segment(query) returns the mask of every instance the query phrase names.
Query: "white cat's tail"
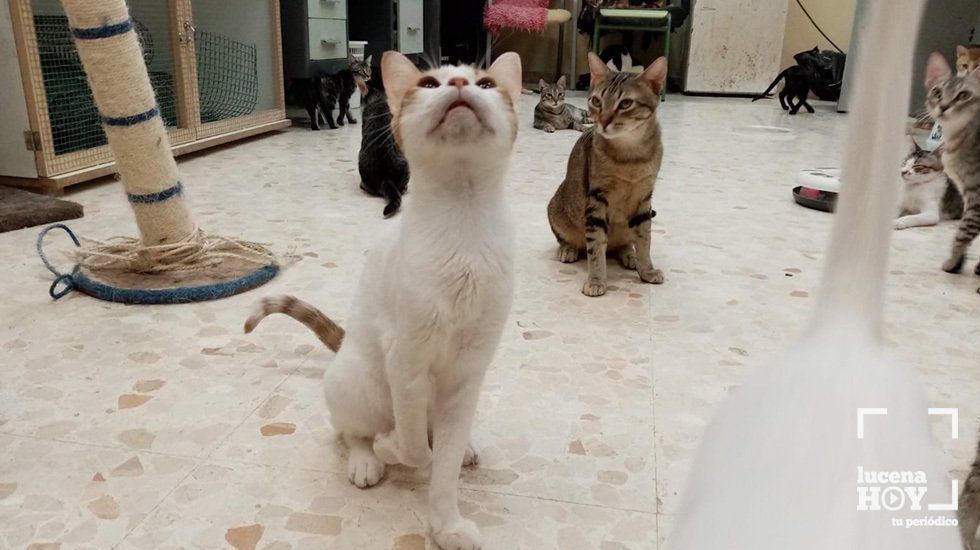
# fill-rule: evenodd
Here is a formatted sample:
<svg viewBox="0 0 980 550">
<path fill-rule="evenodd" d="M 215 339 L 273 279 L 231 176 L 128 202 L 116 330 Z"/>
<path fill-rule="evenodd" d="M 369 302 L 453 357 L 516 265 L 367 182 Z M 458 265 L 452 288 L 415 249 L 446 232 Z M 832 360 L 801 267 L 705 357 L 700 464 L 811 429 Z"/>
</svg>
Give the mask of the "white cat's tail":
<svg viewBox="0 0 980 550">
<path fill-rule="evenodd" d="M 757 371 L 722 404 L 705 432 L 685 490 L 685 500 L 668 535 L 668 550 L 957 550 L 958 538 L 953 518 L 940 506 L 951 506 L 950 483 L 935 465 L 927 405 L 913 373 L 890 359 L 882 347 L 883 297 L 892 219 L 897 201 L 897 168 L 900 162 L 910 87 L 913 46 L 924 0 L 866 0 L 872 14 L 857 60 L 859 67 L 842 173 L 842 188 L 813 323 L 800 342 L 779 360 Z"/>
<path fill-rule="evenodd" d="M 262 320 L 269 315 L 278 313 L 287 315 L 295 319 L 313 331 L 318 338 L 330 349 L 335 352 L 339 350 L 345 334 L 345 330 L 330 319 L 319 310 L 310 304 L 290 295 L 282 295 L 273 297 L 266 297 L 262 299 L 254 311 L 245 322 L 244 333 L 251 333 Z"/>
</svg>

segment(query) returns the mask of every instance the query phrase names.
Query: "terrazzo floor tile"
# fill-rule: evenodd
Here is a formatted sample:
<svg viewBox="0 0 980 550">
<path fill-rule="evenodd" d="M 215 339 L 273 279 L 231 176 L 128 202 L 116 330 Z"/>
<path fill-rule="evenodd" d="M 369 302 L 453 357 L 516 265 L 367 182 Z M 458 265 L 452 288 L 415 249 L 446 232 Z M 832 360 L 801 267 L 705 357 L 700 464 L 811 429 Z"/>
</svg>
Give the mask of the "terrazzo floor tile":
<svg viewBox="0 0 980 550">
<path fill-rule="evenodd" d="M 118 543 L 132 529 L 141 523 L 149 512 L 194 469 L 196 461 L 188 458 L 133 451 L 127 451 L 38 439 L 0 435 L 0 548 L 28 548 L 33 544 L 43 548 L 45 543 L 60 543 L 63 549 L 107 549 Z"/>
<path fill-rule="evenodd" d="M 391 222 L 382 218 L 383 201 L 362 194 L 356 167 L 360 127 L 312 133 L 302 126 L 182 158 L 179 166 L 196 222 L 207 232 L 268 243 L 285 260 L 284 272 L 258 291 L 215 302 L 156 308 L 111 305 L 75 294 L 53 303 L 46 293 L 52 277 L 34 255 L 35 228 L 0 234 L 0 254 L 7 264 L 0 289 L 0 548 L 47 542 L 73 548 L 137 548 L 337 548 L 424 549 L 426 472 L 395 468 L 380 487 L 360 492 L 346 482 L 345 451 L 335 438 L 322 397 L 320 377 L 334 359 L 305 328 L 288 319 L 268 318 L 252 335 L 241 334 L 242 323 L 260 296 L 287 292 L 307 299 L 343 325 L 368 246 Z M 507 184 L 517 237 L 517 288 L 511 316 L 482 394 L 474 434 L 482 464 L 462 474 L 464 512 L 481 523 L 490 549 L 654 549 L 672 524 L 700 437 L 716 406 L 750 374 L 780 354 L 805 328 L 815 295 L 832 215 L 798 207 L 791 198 L 792 179 L 801 168 L 838 165 L 846 117 L 820 102 L 815 113 L 788 117 L 772 102 L 671 96 L 659 109 L 666 151 L 654 198 L 653 258 L 668 280 L 654 287 L 610 262 L 610 293 L 598 300 L 581 296 L 585 264 L 560 265 L 545 212 L 578 133 L 570 131 L 547 134 L 531 129 L 533 96 L 521 99 L 521 126 Z M 888 286 L 887 334 L 897 356 L 918 370 L 932 406 L 960 406 L 960 439 L 949 439 L 941 418 L 934 422 L 934 443 L 951 475 L 961 475 L 972 458 L 980 409 L 977 277 L 939 271 L 955 226 L 947 224 L 895 233 Z M 86 217 L 69 223 L 80 235 L 100 239 L 137 233 L 120 185 L 105 181 L 69 189 L 68 198 L 84 204 Z M 67 239 L 52 234 L 46 251 L 60 268 L 67 269 Z M 131 477 L 108 475 L 117 468 L 130 469 L 135 456 L 144 473 Z M 114 510 L 106 495 L 119 505 L 118 519 L 94 518 L 90 503 L 103 515 Z"/>
<path fill-rule="evenodd" d="M 241 464 L 210 463 L 198 467 L 120 546 L 133 549 L 219 548 L 231 543 L 237 547 L 302 550 L 331 548 L 344 549 L 390 548 L 400 550 L 435 549 L 426 538 L 426 508 L 424 488 L 409 483 L 388 481 L 368 490 L 357 489 L 342 475 Z M 486 549 L 543 548 L 622 550 L 656 548 L 655 517 L 649 514 L 462 489 L 460 503 L 462 513 L 480 525 Z"/>
</svg>

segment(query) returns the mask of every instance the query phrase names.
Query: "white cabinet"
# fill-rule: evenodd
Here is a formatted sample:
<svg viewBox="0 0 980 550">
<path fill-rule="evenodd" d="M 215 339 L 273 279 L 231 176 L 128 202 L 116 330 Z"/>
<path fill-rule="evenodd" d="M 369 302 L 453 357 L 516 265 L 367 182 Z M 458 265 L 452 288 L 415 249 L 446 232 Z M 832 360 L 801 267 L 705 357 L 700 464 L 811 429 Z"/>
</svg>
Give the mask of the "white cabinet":
<svg viewBox="0 0 980 550">
<path fill-rule="evenodd" d="M 398 0 L 398 38 L 397 49 L 404 54 L 420 53 L 424 50 L 423 15 L 423 0 Z"/>
<path fill-rule="evenodd" d="M 788 5 L 787 0 L 696 0 L 692 9 L 688 57 L 684 89 L 688 93 L 749 94 L 762 92 L 781 70 L 780 64 Z"/>
</svg>

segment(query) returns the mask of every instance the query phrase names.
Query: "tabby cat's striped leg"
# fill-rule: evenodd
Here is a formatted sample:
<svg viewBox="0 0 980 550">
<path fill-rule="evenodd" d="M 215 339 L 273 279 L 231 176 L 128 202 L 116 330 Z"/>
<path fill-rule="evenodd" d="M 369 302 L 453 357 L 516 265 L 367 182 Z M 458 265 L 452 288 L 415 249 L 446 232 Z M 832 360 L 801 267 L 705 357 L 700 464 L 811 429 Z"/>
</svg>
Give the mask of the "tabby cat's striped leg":
<svg viewBox="0 0 980 550">
<path fill-rule="evenodd" d="M 964 550 L 973 550 L 978 526 L 980 522 L 980 450 L 972 466 L 971 472 L 963 484 L 963 488 L 959 496 L 957 514 Z"/>
<path fill-rule="evenodd" d="M 637 213 L 628 221 L 635 248 L 636 268 L 641 280 L 648 283 L 659 284 L 664 283 L 664 276 L 661 270 L 654 268 L 650 255 L 652 218 L 656 215 L 650 206 L 650 198 L 641 202 Z"/>
<path fill-rule="evenodd" d="M 606 259 L 608 236 L 608 224 L 607 215 L 608 201 L 602 191 L 598 189 L 593 189 L 589 191 L 588 203 L 585 213 L 585 225 L 586 247 L 588 262 L 588 278 L 582 289 L 583 294 L 590 296 L 600 296 L 606 293 L 607 270 Z"/>
<path fill-rule="evenodd" d="M 950 257 L 943 265 L 943 270 L 950 273 L 956 273 L 960 271 L 962 267 L 968 247 L 980 232 L 980 197 L 974 197 L 967 206 L 959 225 L 954 241 Z M 975 271 L 980 275 L 980 265 Z"/>
</svg>

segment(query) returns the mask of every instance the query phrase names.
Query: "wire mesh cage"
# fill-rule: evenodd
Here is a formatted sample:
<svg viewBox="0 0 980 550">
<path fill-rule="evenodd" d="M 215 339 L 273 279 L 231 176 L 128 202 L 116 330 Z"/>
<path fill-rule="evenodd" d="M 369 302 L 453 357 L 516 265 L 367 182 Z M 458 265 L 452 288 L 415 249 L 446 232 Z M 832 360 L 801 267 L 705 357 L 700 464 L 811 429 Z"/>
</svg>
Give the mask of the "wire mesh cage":
<svg viewBox="0 0 980 550">
<path fill-rule="evenodd" d="M 254 112 L 258 101 L 257 51 L 255 45 L 240 42 L 218 33 L 197 30 L 195 34 L 195 47 L 201 122 L 205 123 L 242 116 Z"/>
<path fill-rule="evenodd" d="M 68 22 L 58 2 L 50 0 L 32 0 L 33 19 L 44 92 L 47 103 L 54 153 L 60 155 L 105 145 L 106 140 L 88 83 L 72 37 Z M 149 24 L 134 17 L 135 28 L 143 51 L 144 60 L 150 70 L 150 78 L 166 125 L 174 127 L 177 123 L 173 68 L 169 47 L 168 23 L 165 2 L 133 2 L 138 5 L 143 5 Z M 152 31 L 151 26 L 159 30 Z"/>
</svg>

